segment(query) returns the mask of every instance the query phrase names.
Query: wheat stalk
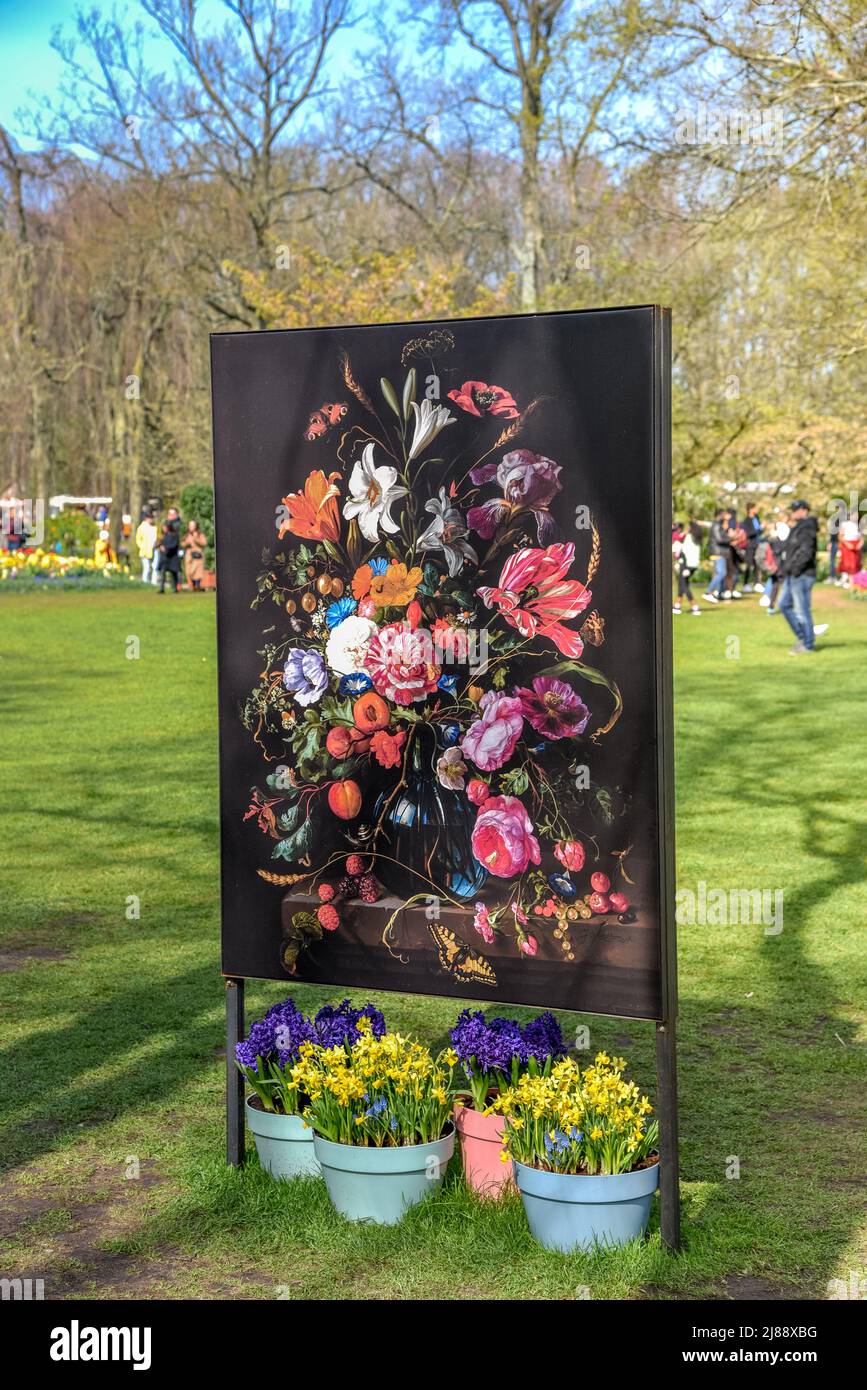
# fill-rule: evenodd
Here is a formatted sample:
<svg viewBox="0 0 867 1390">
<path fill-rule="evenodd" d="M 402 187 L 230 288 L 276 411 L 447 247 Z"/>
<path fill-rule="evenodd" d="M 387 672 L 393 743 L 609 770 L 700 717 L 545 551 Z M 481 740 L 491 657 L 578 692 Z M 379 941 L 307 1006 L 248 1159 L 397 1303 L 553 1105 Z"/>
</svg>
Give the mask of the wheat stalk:
<svg viewBox="0 0 867 1390">
<path fill-rule="evenodd" d="M 509 425 L 503 430 L 488 453 L 515 438 L 520 431 L 530 415 L 540 403 L 541 398 L 537 398 L 529 404 L 519 417 L 511 421 Z"/>
<path fill-rule="evenodd" d="M 601 536 L 595 523 L 591 518 L 592 545 L 591 554 L 589 559 L 586 585 L 589 587 L 598 569 L 601 558 Z"/>
<path fill-rule="evenodd" d="M 354 377 L 348 355 L 345 350 L 341 350 L 340 357 L 340 364 L 343 377 L 346 386 L 365 408 L 375 415 L 373 404 L 363 388 Z"/>
<path fill-rule="evenodd" d="M 257 870 L 258 875 L 268 882 L 280 886 L 291 886 L 310 877 L 313 871 L 301 874 L 278 874 L 260 869 Z"/>
</svg>

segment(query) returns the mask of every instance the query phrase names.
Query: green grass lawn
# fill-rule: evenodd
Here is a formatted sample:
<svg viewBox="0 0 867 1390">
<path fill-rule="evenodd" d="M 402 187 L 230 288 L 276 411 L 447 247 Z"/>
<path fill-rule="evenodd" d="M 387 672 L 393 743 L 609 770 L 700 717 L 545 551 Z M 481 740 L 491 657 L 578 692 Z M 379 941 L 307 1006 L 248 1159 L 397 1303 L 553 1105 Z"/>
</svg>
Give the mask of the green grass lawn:
<svg viewBox="0 0 867 1390">
<path fill-rule="evenodd" d="M 470 1198 L 453 1171 L 442 1194 L 391 1229 L 355 1228 L 332 1213 L 321 1182 L 276 1186 L 252 1162 L 240 1173 L 223 1166 L 223 989 L 220 981 L 214 610 L 211 596 L 160 597 L 133 589 L 120 593 L 7 595 L 0 599 L 0 700 L 2 704 L 2 878 L 0 882 L 1 1114 L 0 1275 L 44 1278 L 46 1297 L 499 1298 L 826 1296 L 827 1280 L 867 1271 L 863 1222 L 864 956 L 867 607 L 822 589 L 816 607 L 832 628 L 815 658 L 789 658 L 789 630 L 750 601 L 676 619 L 678 885 L 784 890 L 784 931 L 771 937 L 759 927 L 683 927 L 680 940 L 680 1102 L 685 1246 L 677 1257 L 662 1249 L 656 1224 L 643 1245 L 590 1258 L 548 1254 L 530 1240 L 518 1200 L 493 1209 Z M 590 1017 L 591 1043 L 626 1053 L 637 1080 L 653 1089 L 653 1027 Z M 390 1024 L 440 1043 L 456 1009 L 453 1001 L 381 995 Z M 286 993 L 279 984 L 248 986 L 250 1015 Z M 313 1009 L 336 992 L 299 986 L 298 1004 Z M 132 894 L 140 899 L 140 919 L 125 916 Z M 140 640 L 139 659 L 127 659 L 130 636 Z"/>
</svg>

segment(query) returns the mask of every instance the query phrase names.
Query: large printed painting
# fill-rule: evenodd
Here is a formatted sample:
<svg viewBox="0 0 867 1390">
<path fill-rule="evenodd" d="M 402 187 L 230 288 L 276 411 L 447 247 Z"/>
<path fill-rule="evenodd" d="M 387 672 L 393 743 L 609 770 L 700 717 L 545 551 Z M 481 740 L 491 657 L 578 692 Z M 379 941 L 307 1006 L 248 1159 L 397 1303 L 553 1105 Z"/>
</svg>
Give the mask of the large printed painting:
<svg viewBox="0 0 867 1390">
<path fill-rule="evenodd" d="M 223 969 L 226 974 L 361 986 L 658 1018 L 671 1006 L 668 642 L 667 321 L 660 310 L 643 308 L 483 320 L 215 336 L 212 341 L 220 670 Z"/>
</svg>

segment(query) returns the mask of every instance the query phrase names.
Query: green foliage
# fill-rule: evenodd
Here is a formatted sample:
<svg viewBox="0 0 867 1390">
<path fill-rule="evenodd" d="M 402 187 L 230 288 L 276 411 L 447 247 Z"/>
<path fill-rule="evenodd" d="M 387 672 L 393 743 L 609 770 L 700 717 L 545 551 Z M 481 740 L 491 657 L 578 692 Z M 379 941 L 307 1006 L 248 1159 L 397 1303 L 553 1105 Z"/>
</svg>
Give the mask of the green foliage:
<svg viewBox="0 0 867 1390">
<path fill-rule="evenodd" d="M 215 533 L 214 510 L 214 491 L 212 485 L 205 483 L 191 483 L 182 489 L 180 496 L 180 510 L 185 529 L 187 523 L 191 520 L 196 520 L 207 538 L 207 544 L 205 552 L 205 569 L 215 570 Z"/>
<path fill-rule="evenodd" d="M 81 510 L 66 510 L 46 519 L 43 545 L 47 549 L 53 549 L 59 541 L 62 546 L 62 553 L 66 555 L 92 555 L 99 528 L 95 520 Z"/>
</svg>

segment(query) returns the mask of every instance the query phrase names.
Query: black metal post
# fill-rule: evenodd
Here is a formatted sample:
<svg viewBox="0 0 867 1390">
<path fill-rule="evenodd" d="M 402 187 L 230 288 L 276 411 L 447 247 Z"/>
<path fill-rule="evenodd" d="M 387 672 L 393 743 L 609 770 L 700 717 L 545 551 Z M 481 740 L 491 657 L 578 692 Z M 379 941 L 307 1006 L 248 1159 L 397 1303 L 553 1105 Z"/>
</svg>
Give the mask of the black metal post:
<svg viewBox="0 0 867 1390">
<path fill-rule="evenodd" d="M 666 1020 L 656 1024 L 657 1075 L 658 1079 L 657 1104 L 660 1141 L 660 1227 L 663 1243 L 672 1250 L 680 1249 L 680 1205 L 676 1049 L 676 1029 L 674 1020 Z"/>
<path fill-rule="evenodd" d="M 226 1141 L 227 1165 L 237 1168 L 243 1164 L 245 1155 L 244 1103 L 244 1080 L 235 1063 L 235 1045 L 244 1038 L 244 980 L 239 978 L 226 978 Z"/>
</svg>

